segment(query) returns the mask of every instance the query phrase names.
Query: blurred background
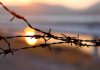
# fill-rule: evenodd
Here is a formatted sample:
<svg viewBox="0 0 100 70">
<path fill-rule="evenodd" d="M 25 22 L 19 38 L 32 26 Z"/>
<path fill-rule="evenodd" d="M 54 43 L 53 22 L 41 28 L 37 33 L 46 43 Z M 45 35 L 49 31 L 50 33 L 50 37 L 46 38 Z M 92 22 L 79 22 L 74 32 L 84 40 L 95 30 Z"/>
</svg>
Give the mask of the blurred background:
<svg viewBox="0 0 100 70">
<path fill-rule="evenodd" d="M 99 38 L 100 34 L 99 29 L 100 31 L 100 0 L 19 0 L 21 1 L 15 0 L 0 0 L 0 1 L 10 9 L 23 16 L 29 21 L 32 26 L 40 29 L 44 31 L 48 32 L 51 27 L 52 31 L 52 35 L 53 34 L 60 36 L 61 36 L 62 33 L 67 35 L 68 36 L 77 37 L 78 33 L 80 36 L 79 38 L 85 40 L 90 40 L 94 39 Z M 100 52 L 100 48 L 92 48 L 94 47 L 86 48 L 88 47 L 76 48 L 75 48 L 74 44 L 73 46 L 66 44 L 62 44 L 60 45 L 56 45 L 52 46 L 53 51 L 49 51 L 49 49 L 47 48 L 40 48 L 24 50 L 14 53 L 15 55 L 13 56 L 10 54 L 5 57 L 7 58 L 3 58 L 3 55 L 0 55 L 0 69 L 5 70 L 30 70 L 45 70 L 43 69 L 50 70 L 89 70 L 87 69 L 96 70 L 100 70 L 100 64 L 99 60 Z M 4 36 L 21 35 L 29 35 L 38 34 L 37 32 L 29 28 L 28 27 L 25 22 L 15 18 L 11 23 L 10 20 L 13 16 L 11 15 L 0 6 L 0 35 Z M 9 39 L 9 40 L 11 44 L 12 48 L 20 48 L 22 47 L 35 45 L 43 42 L 43 40 L 39 40 L 27 38 L 18 38 L 14 39 Z M 4 48 L 8 48 L 5 42 L 4 41 L 0 41 L 0 47 Z M 53 42 L 56 40 L 51 40 L 48 42 Z"/>
</svg>

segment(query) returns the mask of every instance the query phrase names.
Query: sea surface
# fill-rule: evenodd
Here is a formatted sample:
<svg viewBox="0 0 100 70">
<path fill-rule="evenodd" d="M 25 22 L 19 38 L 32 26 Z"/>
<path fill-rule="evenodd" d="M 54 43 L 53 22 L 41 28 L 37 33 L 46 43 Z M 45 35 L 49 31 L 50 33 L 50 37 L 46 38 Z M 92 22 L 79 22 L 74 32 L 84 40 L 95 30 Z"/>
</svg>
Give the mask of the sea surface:
<svg viewBox="0 0 100 70">
<path fill-rule="evenodd" d="M 57 33 L 65 33 L 65 34 L 69 32 L 77 34 L 89 35 L 90 36 L 93 38 L 96 37 L 100 37 L 100 15 L 74 15 L 58 16 L 54 16 L 48 15 L 50 16 L 43 15 L 39 16 L 33 15 L 34 16 L 30 15 L 24 15 L 24 16 L 29 22 L 32 26 L 40 29 L 44 31 L 48 32 L 51 27 L 52 31 L 52 32 Z M 15 18 L 11 23 L 10 20 L 13 16 L 9 14 L 2 15 L 1 13 L 0 18 L 0 27 L 7 31 L 11 36 L 11 34 L 13 35 L 17 33 L 15 32 L 20 32 L 24 31 L 25 28 L 28 27 L 26 23 L 22 20 Z M 91 53 L 92 55 L 94 50 L 93 49 L 93 48 L 85 48 L 85 52 L 86 50 L 87 49 L 87 52 Z"/>
<path fill-rule="evenodd" d="M 49 15 L 45 16 L 47 15 L 42 16 L 44 15 L 39 16 L 33 15 L 34 16 L 30 15 L 32 16 L 29 15 L 25 15 L 25 17 L 33 27 L 40 28 L 42 30 L 49 30 L 50 28 L 55 32 L 70 32 L 84 34 L 94 35 L 99 36 L 100 34 L 99 30 L 100 28 L 100 15 L 68 15 L 64 16 L 60 15 L 62 16 L 55 16 Z M 0 18 L 0 26 L 6 28 L 16 30 L 16 29 L 19 30 L 17 29 L 21 30 L 25 28 L 26 26 L 27 28 L 27 24 L 25 22 L 15 18 L 12 22 L 9 21 L 13 16 L 7 14 L 3 15 L 1 13 Z"/>
</svg>

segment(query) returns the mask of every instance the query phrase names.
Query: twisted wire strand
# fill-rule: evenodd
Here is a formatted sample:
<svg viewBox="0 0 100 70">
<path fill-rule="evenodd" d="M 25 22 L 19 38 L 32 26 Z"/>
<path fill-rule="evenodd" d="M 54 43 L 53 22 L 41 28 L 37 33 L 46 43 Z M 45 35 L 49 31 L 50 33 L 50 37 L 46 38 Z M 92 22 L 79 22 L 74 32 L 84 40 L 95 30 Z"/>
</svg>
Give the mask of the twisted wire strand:
<svg viewBox="0 0 100 70">
<path fill-rule="evenodd" d="M 89 47 L 93 46 L 96 47 L 100 46 L 100 40 L 85 40 L 79 39 L 79 34 L 77 39 L 77 37 L 73 37 L 67 36 L 64 34 L 60 34 L 63 36 L 58 36 L 51 34 L 51 29 L 47 32 L 41 30 L 32 26 L 25 17 L 22 16 L 13 11 L 12 11 L 5 6 L 1 1 L 0 4 L 6 11 L 8 11 L 11 15 L 15 16 L 10 20 L 10 22 L 14 20 L 14 18 L 17 18 L 22 20 L 25 21 L 29 28 L 30 27 L 32 29 L 33 29 L 43 34 L 39 35 L 35 35 L 29 36 L 31 35 L 24 36 L 20 35 L 14 36 L 5 36 L 7 37 L 0 36 L 0 41 L 3 40 L 8 44 L 8 49 L 6 49 L 0 48 L 0 50 L 2 50 L 2 52 L 0 52 L 0 54 L 4 54 L 4 58 L 7 54 L 11 53 L 13 56 L 13 53 L 20 50 L 33 48 L 42 47 L 42 48 L 49 47 L 50 50 L 52 50 L 51 46 L 57 44 L 61 44 L 65 43 L 73 45 L 73 44 L 77 46 L 78 47 L 86 46 Z M 26 47 L 25 47 L 18 49 L 12 49 L 8 40 L 6 39 L 18 38 L 22 38 L 23 37 L 29 37 L 33 38 L 34 37 L 36 39 L 40 39 L 41 37 L 44 41 L 44 43 L 42 43 L 36 46 Z M 46 43 L 51 39 L 59 40 L 61 42 Z M 85 44 L 82 42 L 87 42 L 94 43 L 94 45 L 90 45 L 85 43 Z"/>
</svg>

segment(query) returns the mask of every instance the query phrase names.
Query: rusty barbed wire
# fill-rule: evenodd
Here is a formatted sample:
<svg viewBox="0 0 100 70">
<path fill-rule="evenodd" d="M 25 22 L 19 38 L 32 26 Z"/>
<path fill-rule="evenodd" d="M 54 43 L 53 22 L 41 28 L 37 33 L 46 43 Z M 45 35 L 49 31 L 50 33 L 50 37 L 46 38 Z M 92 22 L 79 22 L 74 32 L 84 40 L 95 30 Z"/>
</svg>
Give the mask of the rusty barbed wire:
<svg viewBox="0 0 100 70">
<path fill-rule="evenodd" d="M 10 54 L 14 55 L 14 51 L 15 52 L 22 50 L 35 48 L 41 47 L 44 48 L 49 47 L 49 50 L 52 51 L 52 50 L 51 46 L 59 44 L 63 44 L 67 42 L 54 42 L 52 43 L 43 43 L 36 46 L 30 46 L 32 47 L 27 46 L 29 47 L 25 47 L 18 49 L 10 49 L 12 48 L 4 50 L 3 48 L 0 48 L 3 52 L 0 52 L 0 54 L 4 54 L 4 57 L 8 54 L 12 53 Z M 86 44 L 81 45 L 84 46 L 86 46 Z M 90 46 L 95 46 L 93 45 L 87 45 Z"/>
<path fill-rule="evenodd" d="M 10 21 L 10 22 L 14 20 L 14 18 L 17 18 L 22 20 L 26 22 L 26 23 L 30 28 L 35 30 L 43 34 L 39 35 L 34 35 L 30 36 L 32 35 L 24 36 L 20 35 L 14 36 L 10 36 L 6 37 L 0 36 L 0 41 L 3 40 L 8 44 L 8 49 L 6 49 L 0 48 L 0 50 L 2 50 L 2 52 L 0 52 L 0 54 L 4 54 L 4 58 L 7 54 L 11 53 L 13 55 L 14 52 L 25 49 L 35 48 L 40 47 L 44 48 L 48 47 L 50 51 L 51 50 L 52 50 L 51 46 L 57 44 L 65 44 L 63 43 L 67 44 L 65 43 L 70 44 L 71 44 L 72 47 L 73 44 L 77 46 L 75 47 L 82 47 L 87 46 L 89 48 L 91 46 L 97 47 L 100 46 L 100 40 L 85 40 L 79 39 L 79 34 L 78 37 L 73 37 L 67 36 L 64 34 L 60 34 L 63 36 L 58 36 L 54 35 L 51 33 L 51 29 L 47 32 L 41 30 L 37 28 L 35 28 L 28 22 L 26 18 L 20 15 L 15 12 L 10 10 L 1 2 L 0 1 L 0 5 L 7 11 L 12 15 L 14 16 Z M 36 46 L 26 47 L 25 47 L 18 49 L 12 49 L 8 40 L 6 39 L 19 38 L 21 37 L 28 37 L 37 39 L 41 39 L 41 37 L 44 41 L 45 42 Z M 51 39 L 59 40 L 61 42 L 57 42 L 49 43 L 47 42 Z M 82 43 L 85 42 L 95 43 L 93 44 L 95 45 L 90 45 L 86 43 Z"/>
</svg>

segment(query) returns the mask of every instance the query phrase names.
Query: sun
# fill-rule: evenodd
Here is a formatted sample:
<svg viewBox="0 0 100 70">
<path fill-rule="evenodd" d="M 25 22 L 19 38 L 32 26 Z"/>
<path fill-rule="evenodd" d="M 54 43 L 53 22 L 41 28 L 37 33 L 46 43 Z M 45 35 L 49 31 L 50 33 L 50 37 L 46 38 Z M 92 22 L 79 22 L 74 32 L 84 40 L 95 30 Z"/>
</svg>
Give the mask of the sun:
<svg viewBox="0 0 100 70">
<path fill-rule="evenodd" d="M 37 41 L 35 38 L 30 37 L 25 37 L 26 43 L 32 46 L 33 45 L 35 45 Z M 27 36 L 31 36 L 35 35 L 35 30 L 32 29 L 28 27 L 26 28 L 25 28 L 24 32 L 25 30 L 25 35 Z"/>
</svg>

